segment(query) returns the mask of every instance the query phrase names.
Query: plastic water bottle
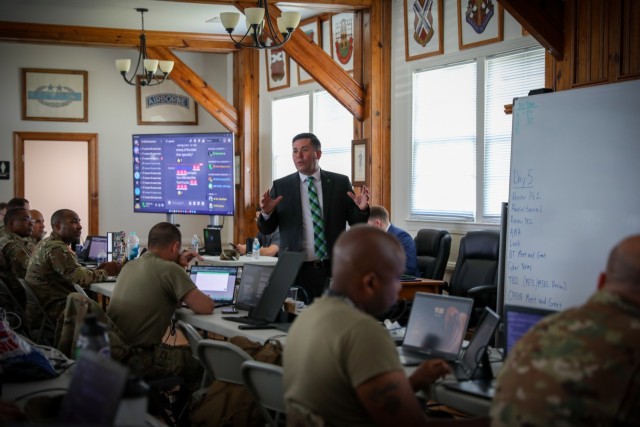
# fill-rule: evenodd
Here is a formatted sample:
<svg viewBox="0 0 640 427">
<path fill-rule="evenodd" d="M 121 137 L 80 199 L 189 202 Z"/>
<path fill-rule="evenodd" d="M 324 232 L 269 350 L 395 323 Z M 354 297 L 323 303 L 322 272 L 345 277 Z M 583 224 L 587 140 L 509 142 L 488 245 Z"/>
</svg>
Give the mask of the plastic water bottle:
<svg viewBox="0 0 640 427">
<path fill-rule="evenodd" d="M 77 360 L 81 355 L 83 351 L 88 350 L 94 351 L 105 358 L 110 358 L 110 350 L 108 334 L 105 327 L 97 321 L 97 317 L 93 314 L 90 313 L 85 316 L 84 323 L 80 330 L 80 334 L 77 341 L 75 351 L 75 359 Z"/>
<path fill-rule="evenodd" d="M 105 262 L 106 262 L 107 258 L 107 255 L 105 251 L 103 250 L 101 250 L 98 254 L 96 258 L 98 266 L 99 265 L 100 265 Z"/>
<path fill-rule="evenodd" d="M 114 425 L 119 426 L 142 426 L 146 425 L 145 419 L 147 411 L 149 388 L 148 384 L 139 377 L 135 376 L 130 376 L 128 380 L 116 413 Z"/>
<path fill-rule="evenodd" d="M 252 254 L 253 259 L 259 259 L 260 257 L 260 243 L 257 237 L 253 239 Z"/>
<path fill-rule="evenodd" d="M 136 258 L 137 258 L 139 250 L 139 239 L 136 234 L 135 232 L 130 232 L 127 243 L 128 260 L 132 260 Z"/>
<path fill-rule="evenodd" d="M 198 253 L 200 241 L 198 235 L 196 234 L 194 234 L 192 238 L 191 245 L 191 249 L 197 253 Z"/>
</svg>

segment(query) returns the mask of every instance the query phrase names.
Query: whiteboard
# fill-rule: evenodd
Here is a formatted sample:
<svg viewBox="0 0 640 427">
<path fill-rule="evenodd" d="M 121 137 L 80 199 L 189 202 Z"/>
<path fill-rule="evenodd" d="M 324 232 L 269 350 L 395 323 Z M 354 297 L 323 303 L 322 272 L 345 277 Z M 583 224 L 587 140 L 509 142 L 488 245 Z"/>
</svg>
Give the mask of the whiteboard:
<svg viewBox="0 0 640 427">
<path fill-rule="evenodd" d="M 504 278 L 504 304 L 555 310 L 561 310 L 584 303 L 596 289 L 599 272 L 604 271 L 609 252 L 616 243 L 628 235 L 640 233 L 640 80 L 520 98 L 514 101 L 512 123 L 512 145 Z"/>
</svg>

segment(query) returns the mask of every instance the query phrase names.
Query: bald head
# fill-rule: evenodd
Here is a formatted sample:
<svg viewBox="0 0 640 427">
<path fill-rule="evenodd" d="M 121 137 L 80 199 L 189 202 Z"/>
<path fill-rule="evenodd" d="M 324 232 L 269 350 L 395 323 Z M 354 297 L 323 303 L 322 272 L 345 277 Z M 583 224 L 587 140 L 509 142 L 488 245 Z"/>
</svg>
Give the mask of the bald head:
<svg viewBox="0 0 640 427">
<path fill-rule="evenodd" d="M 405 258 L 404 251 L 396 237 L 387 233 L 381 229 L 364 225 L 356 225 L 340 235 L 333 249 L 332 260 L 332 271 L 333 281 L 331 286 L 332 290 L 350 298 L 359 309 L 375 316 L 382 314 L 395 303 L 401 286 L 399 280 L 405 265 Z"/>
<path fill-rule="evenodd" d="M 612 250 L 608 260 L 603 287 L 606 289 L 627 294 L 633 294 L 640 303 L 640 235 L 635 235 L 626 238 L 616 245 Z"/>
</svg>

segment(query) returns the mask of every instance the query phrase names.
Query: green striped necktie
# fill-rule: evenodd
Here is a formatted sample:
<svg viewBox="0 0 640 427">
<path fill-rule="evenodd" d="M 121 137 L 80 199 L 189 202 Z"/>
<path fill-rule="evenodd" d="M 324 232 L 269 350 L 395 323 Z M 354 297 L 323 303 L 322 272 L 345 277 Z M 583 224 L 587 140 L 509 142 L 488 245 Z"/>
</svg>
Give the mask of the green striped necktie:
<svg viewBox="0 0 640 427">
<path fill-rule="evenodd" d="M 307 177 L 308 189 L 311 212 L 314 234 L 314 248 L 316 256 L 321 260 L 325 259 L 327 256 L 327 249 L 324 228 L 324 223 L 318 197 L 317 191 L 314 182 L 314 176 Z"/>
</svg>

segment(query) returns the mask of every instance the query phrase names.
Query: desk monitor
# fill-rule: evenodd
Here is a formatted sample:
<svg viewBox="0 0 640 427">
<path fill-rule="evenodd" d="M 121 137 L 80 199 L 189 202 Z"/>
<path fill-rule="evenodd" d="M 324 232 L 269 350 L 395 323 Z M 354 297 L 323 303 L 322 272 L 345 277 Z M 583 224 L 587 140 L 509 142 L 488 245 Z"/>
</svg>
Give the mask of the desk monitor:
<svg viewBox="0 0 640 427">
<path fill-rule="evenodd" d="M 238 293 L 235 304 L 236 308 L 248 311 L 257 305 L 267 284 L 275 266 L 251 264 L 245 264 L 243 268 L 242 275 L 238 289 Z"/>
<path fill-rule="evenodd" d="M 529 329 L 543 318 L 550 314 L 555 313 L 555 311 L 543 309 L 509 305 L 505 305 L 503 311 L 504 311 L 505 333 L 505 357 L 511 350 L 515 344 Z"/>
</svg>

